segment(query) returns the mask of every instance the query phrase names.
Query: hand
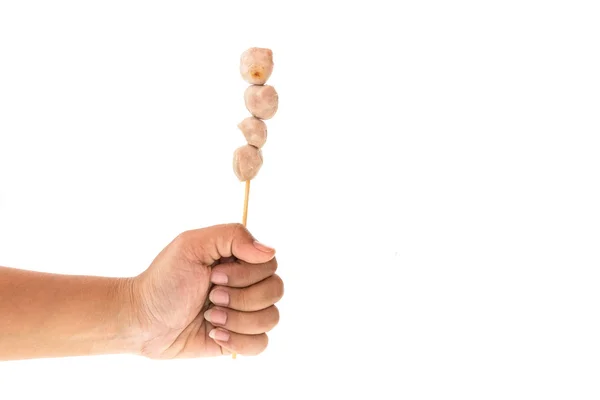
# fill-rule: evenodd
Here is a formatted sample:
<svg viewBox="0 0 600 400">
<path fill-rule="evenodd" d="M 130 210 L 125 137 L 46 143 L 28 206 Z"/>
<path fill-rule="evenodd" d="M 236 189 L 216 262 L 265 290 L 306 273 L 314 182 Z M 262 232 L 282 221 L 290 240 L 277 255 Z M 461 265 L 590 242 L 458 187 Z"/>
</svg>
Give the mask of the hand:
<svg viewBox="0 0 600 400">
<path fill-rule="evenodd" d="M 147 357 L 161 359 L 217 356 L 226 354 L 255 355 L 261 353 L 267 346 L 268 341 L 266 333 L 278 324 L 279 312 L 275 305 L 283 296 L 283 282 L 275 273 L 277 266 L 274 250 L 255 241 L 252 235 L 241 224 L 229 224 L 184 232 L 172 241 L 155 259 L 149 268 L 132 281 L 132 297 L 135 324 L 142 335 L 141 354 Z"/>
</svg>

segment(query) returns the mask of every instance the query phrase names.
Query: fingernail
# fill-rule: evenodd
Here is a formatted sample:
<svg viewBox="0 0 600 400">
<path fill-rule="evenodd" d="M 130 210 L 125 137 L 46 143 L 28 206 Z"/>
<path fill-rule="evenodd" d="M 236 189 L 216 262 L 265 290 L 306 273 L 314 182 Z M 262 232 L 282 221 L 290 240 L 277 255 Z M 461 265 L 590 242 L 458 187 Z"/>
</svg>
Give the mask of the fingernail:
<svg viewBox="0 0 600 400">
<path fill-rule="evenodd" d="M 254 245 L 259 251 L 270 253 L 275 251 L 275 249 L 266 245 L 263 244 L 257 241 L 254 241 Z"/>
<path fill-rule="evenodd" d="M 209 309 L 211 310 L 207 310 L 204 314 L 205 319 L 214 324 L 223 325 L 226 323 L 227 319 L 227 314 L 223 311 L 215 309 Z"/>
<path fill-rule="evenodd" d="M 213 339 L 221 341 L 228 341 L 230 336 L 228 332 L 216 329 L 214 329 L 209 332 L 209 337 L 213 338 Z"/>
<path fill-rule="evenodd" d="M 211 277 L 211 281 L 215 284 L 223 285 L 228 283 L 228 278 L 226 274 L 222 272 L 213 272 L 212 276 Z"/>
<path fill-rule="evenodd" d="M 229 303 L 229 295 L 227 292 L 220 290 L 216 290 L 212 292 L 211 293 L 209 297 L 212 303 L 216 304 L 217 305 L 227 306 Z"/>
</svg>

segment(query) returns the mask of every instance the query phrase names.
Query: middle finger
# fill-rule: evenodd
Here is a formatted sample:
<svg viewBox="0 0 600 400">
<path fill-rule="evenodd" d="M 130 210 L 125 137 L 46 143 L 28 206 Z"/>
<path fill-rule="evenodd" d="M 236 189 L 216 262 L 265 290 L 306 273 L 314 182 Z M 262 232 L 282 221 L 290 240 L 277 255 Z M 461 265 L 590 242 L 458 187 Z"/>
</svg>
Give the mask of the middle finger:
<svg viewBox="0 0 600 400">
<path fill-rule="evenodd" d="M 276 274 L 254 285 L 244 288 L 235 288 L 224 286 L 216 286 L 210 291 L 209 298 L 213 304 L 241 311 L 256 311 L 264 309 L 276 303 L 282 298 L 284 290 L 283 285 L 283 280 Z"/>
<path fill-rule="evenodd" d="M 276 306 L 272 306 L 266 309 L 254 312 L 242 312 L 221 307 L 214 307 L 209 309 L 204 313 L 204 317 L 215 326 L 224 328 L 232 332 L 243 334 L 259 334 L 267 332 L 274 328 L 279 323 L 279 312 Z"/>
</svg>

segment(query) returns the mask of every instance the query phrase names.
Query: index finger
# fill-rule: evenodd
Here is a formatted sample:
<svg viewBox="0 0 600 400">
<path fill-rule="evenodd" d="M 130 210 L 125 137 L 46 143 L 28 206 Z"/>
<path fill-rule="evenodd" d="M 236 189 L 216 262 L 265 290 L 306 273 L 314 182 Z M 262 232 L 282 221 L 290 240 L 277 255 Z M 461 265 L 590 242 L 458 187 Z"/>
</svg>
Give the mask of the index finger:
<svg viewBox="0 0 600 400">
<path fill-rule="evenodd" d="M 276 271 L 278 266 L 276 258 L 274 258 L 265 263 L 257 264 L 252 264 L 239 260 L 231 262 L 220 264 L 212 268 L 211 278 L 211 282 L 218 285 L 233 287 L 246 287 L 257 283 L 273 275 Z"/>
</svg>

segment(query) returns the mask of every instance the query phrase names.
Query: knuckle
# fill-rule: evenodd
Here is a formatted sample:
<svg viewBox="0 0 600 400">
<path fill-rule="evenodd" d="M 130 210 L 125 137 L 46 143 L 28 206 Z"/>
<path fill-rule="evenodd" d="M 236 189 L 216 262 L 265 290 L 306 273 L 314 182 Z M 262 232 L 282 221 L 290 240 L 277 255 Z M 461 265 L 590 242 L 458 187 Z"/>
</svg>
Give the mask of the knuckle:
<svg viewBox="0 0 600 400">
<path fill-rule="evenodd" d="M 272 258 L 267 264 L 268 272 L 269 270 L 270 275 L 274 274 L 277 271 L 278 267 L 278 263 L 276 257 Z"/>
<path fill-rule="evenodd" d="M 277 307 L 275 306 L 273 306 L 272 317 L 271 323 L 268 329 L 269 330 L 273 329 L 276 325 L 277 326 L 280 320 L 280 313 Z"/>
<path fill-rule="evenodd" d="M 235 235 L 241 232 L 242 233 L 249 233 L 247 229 L 242 223 L 237 222 L 233 223 L 226 224 L 226 226 L 231 232 L 231 237 L 235 237 Z"/>
<path fill-rule="evenodd" d="M 233 230 L 244 229 L 245 229 L 245 226 L 241 223 L 237 222 L 233 222 L 226 225 Z"/>
<path fill-rule="evenodd" d="M 268 341 L 269 343 L 268 337 L 267 335 L 263 333 L 254 337 L 255 341 L 255 345 L 253 347 L 250 353 L 250 355 L 258 355 L 264 352 L 268 346 Z"/>
<path fill-rule="evenodd" d="M 278 301 L 283 297 L 284 293 L 284 285 L 283 281 L 280 276 L 276 275 L 271 276 L 274 282 L 272 283 L 273 297 L 276 303 Z"/>
<path fill-rule="evenodd" d="M 191 237 L 193 232 L 189 231 L 184 231 L 177 235 L 173 240 L 169 247 L 177 254 L 181 257 L 185 258 L 190 256 L 190 250 L 192 241 Z"/>
<path fill-rule="evenodd" d="M 189 241 L 190 231 L 183 231 L 176 236 L 172 242 L 175 247 L 179 248 L 185 245 L 190 242 Z"/>
<path fill-rule="evenodd" d="M 242 290 L 238 290 L 234 293 L 236 294 L 230 292 L 230 296 L 232 296 L 232 299 L 235 298 L 236 306 L 236 308 L 242 311 L 248 310 L 251 304 L 251 302 L 248 298 L 247 291 L 243 289 Z"/>
<path fill-rule="evenodd" d="M 252 281 L 253 277 L 253 270 L 244 265 L 238 264 L 239 266 L 240 267 L 236 268 L 237 273 L 239 276 L 240 281 L 245 283 L 250 282 Z"/>
<path fill-rule="evenodd" d="M 261 353 L 266 350 L 267 346 L 268 348 L 269 339 L 267 334 L 262 334 L 261 337 L 261 345 L 259 348 L 259 353 Z"/>
<path fill-rule="evenodd" d="M 274 328 L 277 324 L 279 320 L 279 310 L 274 306 L 272 306 L 258 313 L 256 323 L 256 327 L 259 331 L 263 332 L 267 332 Z"/>
</svg>

